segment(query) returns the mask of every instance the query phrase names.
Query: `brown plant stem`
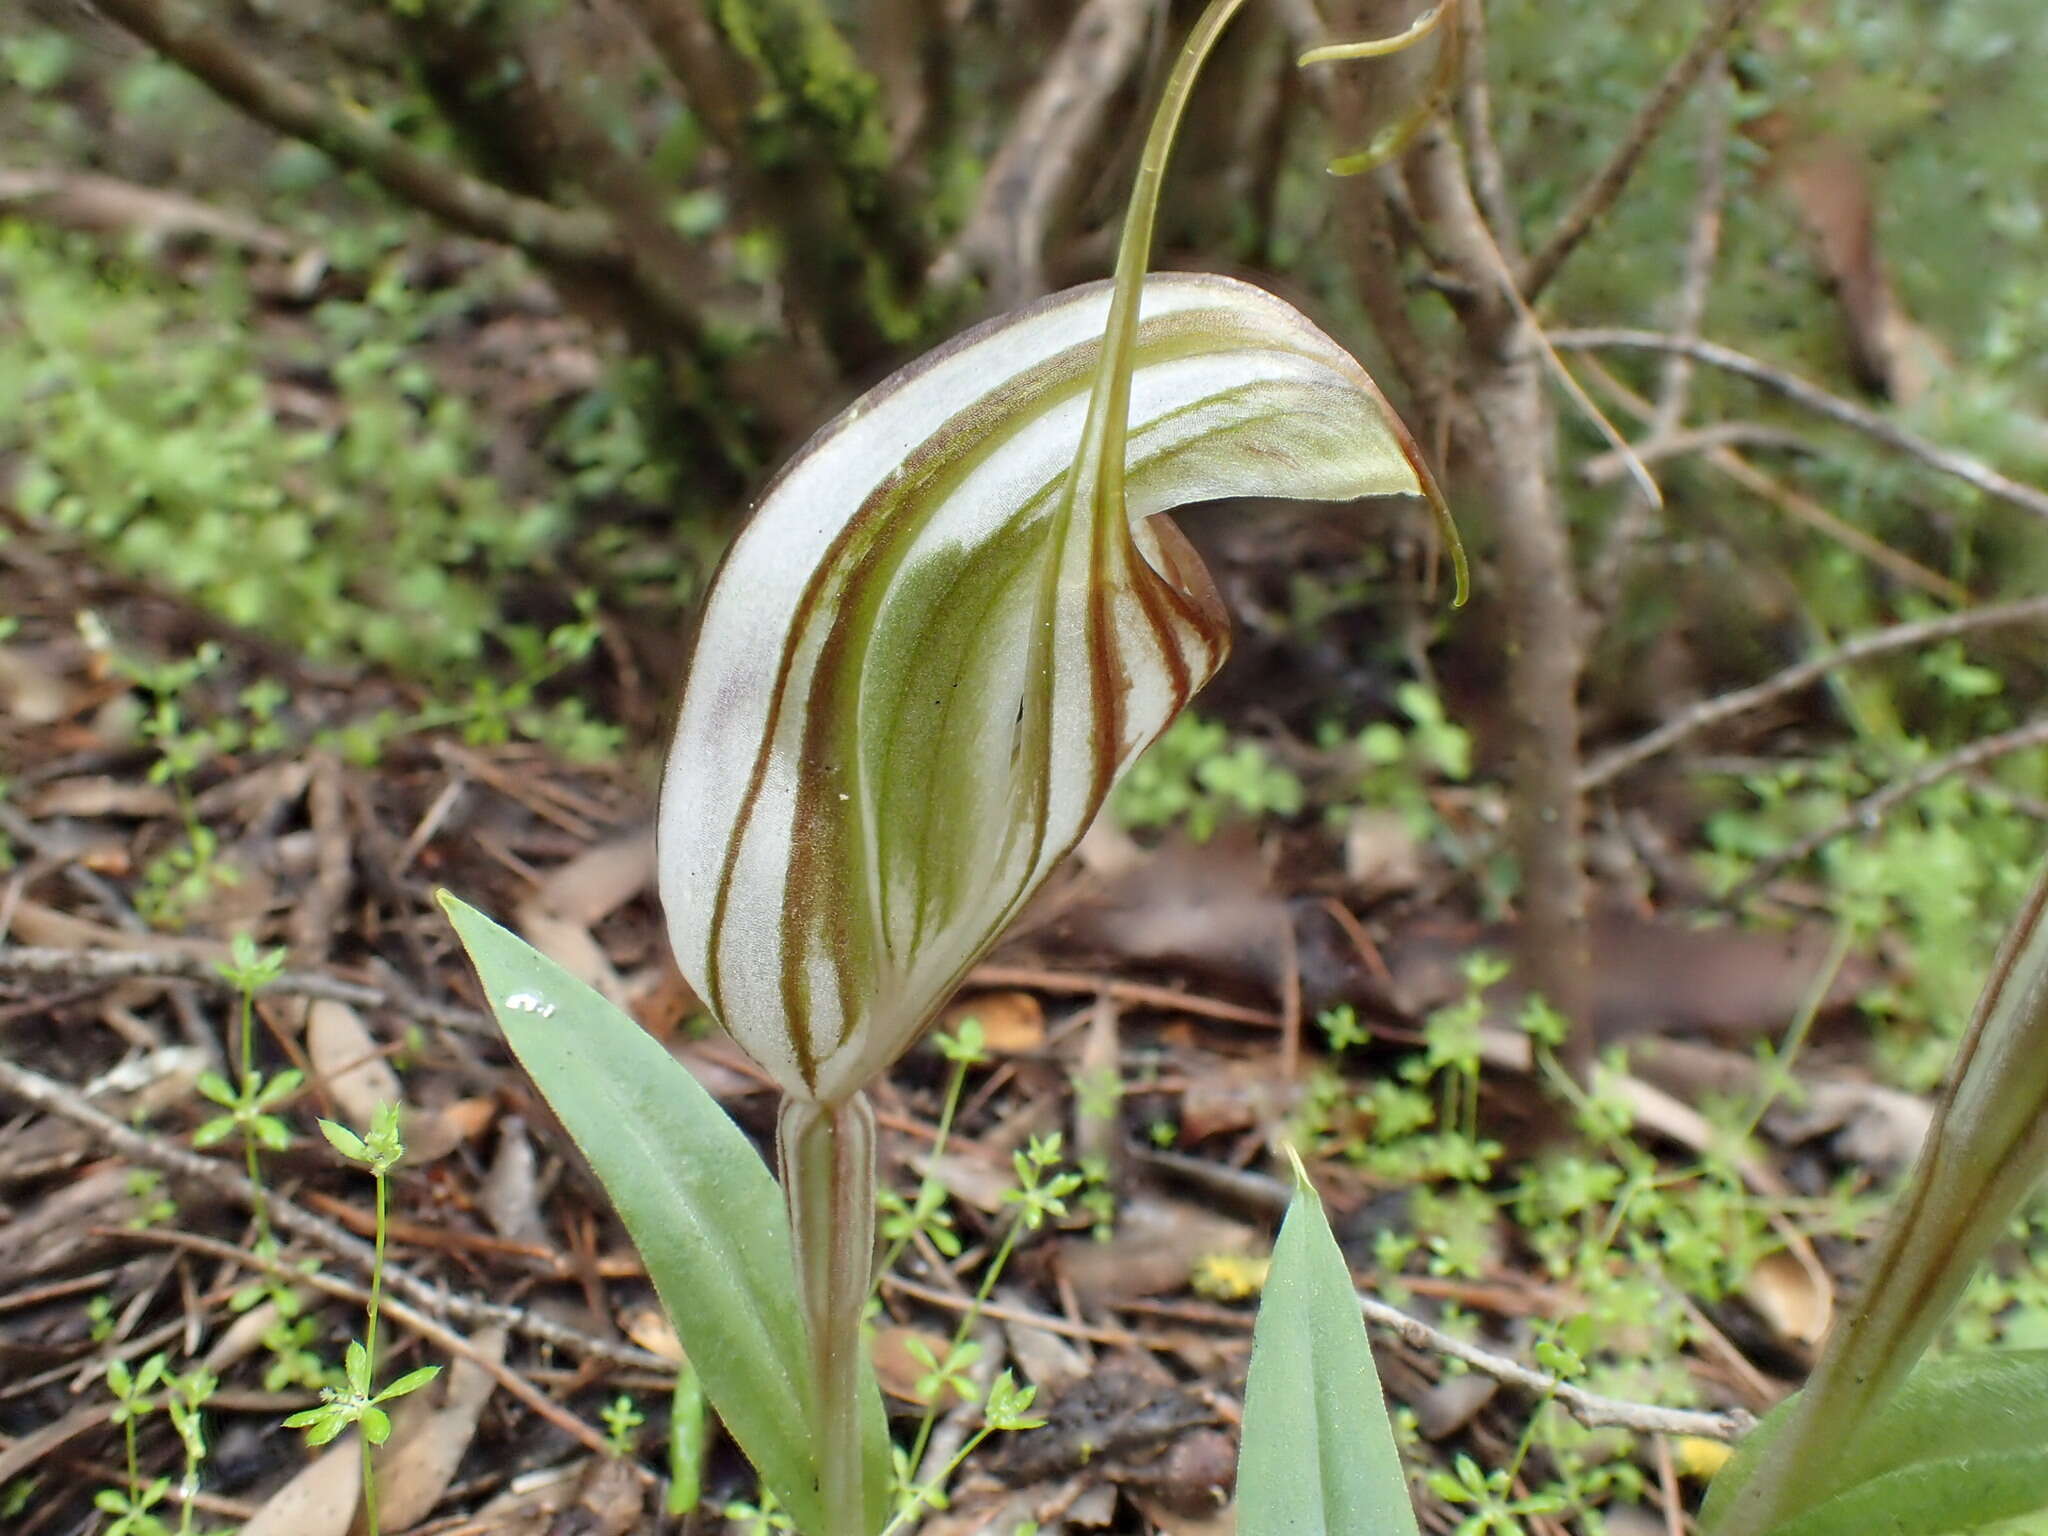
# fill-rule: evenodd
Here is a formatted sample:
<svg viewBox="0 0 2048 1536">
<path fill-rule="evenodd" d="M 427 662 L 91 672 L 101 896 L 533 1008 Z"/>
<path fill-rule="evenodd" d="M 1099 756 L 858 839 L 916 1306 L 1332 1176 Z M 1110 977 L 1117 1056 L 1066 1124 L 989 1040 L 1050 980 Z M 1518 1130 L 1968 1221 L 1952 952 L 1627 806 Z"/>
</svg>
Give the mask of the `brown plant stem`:
<svg viewBox="0 0 2048 1536">
<path fill-rule="evenodd" d="M 1635 740 L 1601 754 L 1587 765 L 1579 780 L 1582 790 L 1602 787 L 1626 772 L 1709 727 L 1801 690 L 1843 667 L 1979 630 L 2011 625 L 2048 623 L 2048 597 L 2035 597 L 2004 604 L 1983 606 L 1933 619 L 1884 627 L 1864 634 L 1797 663 L 1752 686 L 1720 694 L 1691 705 Z"/>
<path fill-rule="evenodd" d="M 1982 737 L 1917 769 L 1850 805 L 1835 821 L 1757 864 L 1724 898 L 1734 904 L 1759 891 L 1784 870 L 1803 861 L 1836 838 L 1861 829 L 1875 829 L 1891 810 L 1942 781 L 2018 751 L 2048 746 L 2048 714 L 2004 732 Z"/>
<path fill-rule="evenodd" d="M 790 1218 L 797 1282 L 811 1350 L 813 1433 L 826 1526 L 814 1536 L 868 1536 L 864 1513 L 875 1492 L 868 1488 L 862 1433 L 862 1319 L 871 1289 L 875 1244 L 876 1137 L 874 1113 L 864 1092 L 833 1105 L 786 1098 L 778 1121 L 778 1148 Z"/>
<path fill-rule="evenodd" d="M 134 1129 L 98 1108 L 73 1088 L 0 1056 L 0 1092 L 92 1131 L 104 1149 L 212 1189 L 250 1211 L 266 1196 L 228 1163 L 190 1150 L 162 1137 Z M 582 1358 L 660 1372 L 671 1368 L 658 1356 L 621 1341 L 603 1339 L 523 1308 L 444 1289 L 395 1266 L 385 1276 L 386 1291 L 411 1301 L 422 1313 L 474 1326 L 505 1326 L 515 1333 Z M 272 1221 L 277 1230 L 310 1241 L 367 1276 L 375 1265 L 372 1247 L 331 1222 L 309 1213 L 274 1190 L 266 1193 Z"/>
<path fill-rule="evenodd" d="M 930 281 L 947 288 L 976 273 L 987 278 L 991 300 L 999 308 L 1013 308 L 1047 291 L 1045 242 L 1058 210 L 1090 166 L 1090 151 L 1101 134 L 1111 100 L 1140 61 L 1152 10 L 1149 0 L 1091 0 L 1079 10 L 1042 75 L 1025 98 L 982 180 L 974 211 L 959 234 L 932 265 Z"/>
<path fill-rule="evenodd" d="M 1474 421 L 1463 436 L 1492 516 L 1507 638 L 1507 690 L 1511 703 L 1514 796 L 1509 838 L 1521 868 L 1520 974 L 1573 1025 L 1559 1055 L 1575 1079 L 1587 1081 L 1594 1049 L 1587 1004 L 1590 961 L 1582 848 L 1583 800 L 1579 790 L 1579 683 L 1583 662 L 1583 618 L 1568 532 L 1556 488 L 1557 448 L 1541 344 L 1524 309 L 1512 302 L 1505 267 L 1475 200 L 1463 161 L 1448 131 L 1440 124 L 1425 133 L 1409 167 L 1418 212 L 1430 227 L 1455 281 Z"/>
<path fill-rule="evenodd" d="M 1857 554 L 1904 582 L 1949 603 L 1961 606 L 1971 603 L 1973 595 L 1966 588 L 1879 541 L 1800 492 L 1760 470 L 1732 446 L 1724 444 L 1699 448 L 1704 463 L 1770 506 Z M 1599 388 L 1646 424 L 1655 415 L 1655 407 L 1590 356 L 1581 365 Z M 1553 346 L 1559 343 L 1553 332 Z"/>
</svg>

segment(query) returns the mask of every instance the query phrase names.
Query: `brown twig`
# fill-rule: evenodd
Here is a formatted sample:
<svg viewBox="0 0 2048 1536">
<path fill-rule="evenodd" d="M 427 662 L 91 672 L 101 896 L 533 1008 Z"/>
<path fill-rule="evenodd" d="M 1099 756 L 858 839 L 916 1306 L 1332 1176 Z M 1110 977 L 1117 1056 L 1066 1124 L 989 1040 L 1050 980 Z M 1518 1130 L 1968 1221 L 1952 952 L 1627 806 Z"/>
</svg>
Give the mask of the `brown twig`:
<svg viewBox="0 0 2048 1536">
<path fill-rule="evenodd" d="M 1706 462 L 1715 470 L 1769 504 L 1856 553 L 1910 585 L 1953 605 L 1968 605 L 1973 595 L 1964 587 L 1894 549 L 1826 509 L 1817 502 L 1758 469 L 1733 448 L 1723 446 L 1702 450 Z M 1630 413 L 1647 422 L 1655 407 L 1590 357 L 1583 364 L 1592 378 Z"/>
<path fill-rule="evenodd" d="M 1754 1418 L 1742 1409 L 1715 1413 L 1665 1408 L 1606 1397 L 1580 1389 L 1510 1358 L 1462 1341 L 1391 1305 L 1360 1293 L 1357 1298 L 1365 1319 L 1418 1350 L 1456 1359 L 1496 1380 L 1540 1398 L 1551 1397 L 1588 1427 L 1620 1427 L 1643 1433 L 1690 1434 L 1723 1441 L 1738 1439 L 1754 1425 Z M 1155 1347 L 1144 1335 L 1069 1323 L 1059 1319 L 983 1303 L 982 1316 L 1025 1324 L 1064 1336 L 1113 1345 Z M 968 1310 L 972 1301 L 890 1275 L 882 1282 L 885 1287 L 946 1310 Z M 1246 1328 L 1252 1320 L 1249 1314 L 1218 1309 L 1212 1322 Z"/>
<path fill-rule="evenodd" d="M 0 947 L 0 977 L 110 983 L 145 978 L 198 982 L 221 990 L 235 990 L 235 984 L 221 974 L 217 960 L 197 953 L 64 948 Z M 344 980 L 324 973 L 297 971 L 283 973 L 264 985 L 264 992 L 330 1000 L 365 1009 L 387 1010 L 421 1022 L 468 1033 L 497 1037 L 496 1025 L 486 1016 L 472 1009 L 421 999 L 400 990 Z"/>
<path fill-rule="evenodd" d="M 743 212 L 786 235 L 788 292 L 803 320 L 821 329 L 839 360 L 857 372 L 889 349 L 867 307 L 858 254 L 848 248 L 861 237 L 848 215 L 849 200 L 836 185 L 824 157 L 812 154 L 786 155 L 778 166 L 765 165 L 753 138 L 754 92 L 748 88 L 749 71 L 722 42 L 709 8 L 694 0 L 627 0 L 626 8 L 684 95 L 691 111 L 726 156 L 731 187 Z M 822 377 L 807 381 L 815 394 L 827 381 Z M 805 326 L 787 327 L 798 344 Z M 806 360 L 815 374 L 820 360 Z"/>
<path fill-rule="evenodd" d="M 1717 51 L 1709 60 L 1699 152 L 1698 183 L 1671 326 L 1674 335 L 1695 338 L 1701 334 L 1720 245 L 1726 194 L 1726 171 L 1732 87 L 1724 54 Z M 1676 351 L 1665 358 L 1649 432 L 1654 439 L 1676 434 L 1685 413 L 1690 391 L 1691 358 Z"/>
<path fill-rule="evenodd" d="M 1459 91 L 1457 101 L 1459 135 L 1469 163 L 1469 173 L 1476 202 L 1502 254 L 1511 268 L 1523 260 L 1520 223 L 1507 188 L 1507 175 L 1492 125 L 1485 6 L 1477 0 L 1460 5 L 1456 21 L 1462 32 Z"/>
<path fill-rule="evenodd" d="M 1802 690 L 1842 667 L 1978 630 L 2018 624 L 2048 622 L 2048 596 L 1980 607 L 1926 621 L 1894 625 L 1865 634 L 1789 667 L 1755 685 L 1716 696 L 1693 705 L 1637 739 L 1602 754 L 1587 765 L 1580 778 L 1581 787 L 1589 791 L 1605 785 L 1632 768 L 1716 724 Z"/>
<path fill-rule="evenodd" d="M 475 1347 L 469 1340 L 400 1300 L 382 1297 L 379 1304 L 383 1313 L 447 1354 L 470 1362 L 491 1376 L 506 1391 L 589 1450 L 605 1457 L 614 1453 L 604 1436 L 532 1385 L 517 1371 Z M 176 1247 L 259 1272 L 362 1306 L 369 1302 L 370 1290 L 342 1279 L 316 1271 L 308 1273 L 284 1261 L 198 1234 L 157 1228 L 102 1229 L 102 1234 L 132 1241 Z"/>
<path fill-rule="evenodd" d="M 366 1275 L 375 1266 L 372 1248 L 334 1224 L 309 1213 L 274 1191 L 262 1191 L 228 1165 L 126 1125 L 97 1108 L 72 1088 L 0 1056 L 0 1091 L 93 1131 L 105 1149 L 207 1187 L 248 1210 L 263 1203 L 275 1228 L 313 1243 Z M 385 1292 L 413 1303 L 420 1311 L 471 1326 L 504 1326 L 523 1336 L 588 1358 L 645 1369 L 666 1370 L 667 1364 L 651 1353 L 561 1324 L 526 1310 L 443 1289 L 399 1268 L 386 1266 Z"/>
<path fill-rule="evenodd" d="M 1584 187 L 1519 275 L 1522 296 L 1533 303 L 1596 223 L 1614 205 L 1649 146 L 1686 95 L 1758 0 L 1724 0 L 1685 53 L 1675 61 L 1643 104 L 1612 156 Z"/>
<path fill-rule="evenodd" d="M 1640 439 L 1630 447 L 1635 462 L 1646 465 L 1690 454 L 1707 454 L 1717 449 L 1744 448 L 1811 453 L 1815 445 L 1797 434 L 1763 424 L 1737 421 L 1679 430 Z M 1578 475 L 1585 484 L 1595 487 L 1613 482 L 1633 472 L 1628 456 L 1609 450 L 1585 460 L 1578 466 Z"/>
<path fill-rule="evenodd" d="M 318 147 L 338 161 L 365 171 L 399 197 L 473 234 L 519 247 L 549 260 L 597 266 L 617 266 L 623 255 L 608 220 L 593 212 L 568 210 L 494 186 L 426 155 L 376 121 L 369 113 L 324 97 L 252 55 L 173 0 L 95 0 L 97 9 L 246 113 L 273 128 Z"/>
<path fill-rule="evenodd" d="M 2013 729 L 1982 738 L 1923 765 L 1910 774 L 1855 802 L 1834 822 L 1759 863 L 1723 898 L 1732 905 L 1755 893 L 1784 870 L 1803 861 L 1833 839 L 1858 830 L 1875 830 L 1891 810 L 1945 779 L 1969 771 L 2010 753 L 2048 745 L 2048 714 Z"/>
<path fill-rule="evenodd" d="M 2048 519 L 2048 491 L 2017 482 L 1970 456 L 1935 443 L 1870 410 L 1834 394 L 1786 370 L 1730 348 L 1694 337 L 1623 328 L 1588 328 L 1551 333 L 1552 344 L 1564 350 L 1639 350 L 1685 354 L 1694 360 L 1755 382 L 1807 411 L 1862 434 L 1990 496 Z"/>
<path fill-rule="evenodd" d="M 1015 966 L 981 965 L 968 975 L 967 984 L 974 987 L 1007 987 L 1071 995 L 1101 995 L 1130 1006 L 1170 1011 L 1263 1028 L 1280 1028 L 1285 1023 L 1282 1014 L 1184 992 L 1176 988 L 1126 981 L 1112 976 Z"/>
<path fill-rule="evenodd" d="M 1396 169 L 1388 165 L 1339 189 L 1334 202 L 1352 281 L 1378 341 L 1385 350 L 1414 409 L 1423 440 L 1435 444 L 1444 432 L 1452 400 L 1433 344 L 1425 340 L 1410 313 L 1402 283 L 1402 257 L 1394 237 L 1391 203 L 1399 185 Z M 1328 116 L 1339 141 L 1362 142 L 1368 137 L 1365 93 L 1355 70 L 1306 70 L 1301 77 Z M 1328 41 L 1327 31 L 1314 0 L 1277 0 L 1291 49 L 1301 54 Z"/>
<path fill-rule="evenodd" d="M 1672 319 L 1674 333 L 1697 336 L 1703 320 L 1719 248 L 1725 196 L 1725 165 L 1728 139 L 1730 83 L 1722 53 L 1712 58 L 1700 141 L 1698 182 Z M 1653 456 L 1688 450 L 1677 446 L 1688 435 L 1680 432 L 1690 393 L 1691 361 L 1681 353 L 1667 356 L 1643 443 L 1604 454 L 1580 467 L 1585 483 L 1597 486 L 1605 478 L 1643 474 Z M 1609 612 L 1623 599 L 1635 553 L 1660 527 L 1659 508 L 1640 490 L 1623 498 L 1590 569 L 1589 586 Z M 1736 446 L 1717 442 L 1703 446 Z"/>
</svg>

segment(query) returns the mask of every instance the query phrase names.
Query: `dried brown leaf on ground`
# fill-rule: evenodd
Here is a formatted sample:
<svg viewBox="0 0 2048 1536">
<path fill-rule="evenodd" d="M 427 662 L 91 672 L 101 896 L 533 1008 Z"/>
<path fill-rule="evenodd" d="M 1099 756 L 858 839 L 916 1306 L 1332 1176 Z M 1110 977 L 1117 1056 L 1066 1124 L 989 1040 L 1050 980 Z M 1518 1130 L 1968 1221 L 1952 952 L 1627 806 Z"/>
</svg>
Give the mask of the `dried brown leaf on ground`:
<svg viewBox="0 0 2048 1536">
<path fill-rule="evenodd" d="M 1642 1035 L 1703 1034 L 1723 1039 L 1746 1039 L 1783 1030 L 1808 1000 L 1829 961 L 1835 935 L 1816 925 L 1775 932 L 1728 927 L 1699 927 L 1675 918 L 1643 918 L 1611 911 L 1597 915 L 1592 929 L 1594 957 L 1590 1002 L 1597 1033 L 1608 1042 Z M 1427 921 L 1402 928 L 1381 945 L 1392 979 L 1388 999 L 1400 1014 L 1415 1019 L 1465 994 L 1464 960 L 1477 950 L 1510 956 L 1516 939 L 1511 925 L 1484 926 Z M 1877 978 L 1874 961 L 1852 954 L 1833 978 L 1822 1002 L 1826 1011 L 1847 1006 Z M 1488 994 L 1489 1014 L 1503 1022 L 1514 1018 L 1527 994 L 1514 975 Z"/>
<path fill-rule="evenodd" d="M 1064 1274 L 1086 1306 L 1099 1307 L 1123 1299 L 1164 1294 L 1184 1289 L 1200 1260 L 1219 1255 L 1238 1256 L 1254 1254 L 1264 1247 L 1264 1235 L 1247 1224 L 1237 1222 L 1190 1203 L 1153 1193 L 1139 1193 L 1124 1204 L 1112 1233 L 1103 1241 L 1088 1235 L 1064 1237 L 1060 1243 L 1060 1261 Z"/>
<path fill-rule="evenodd" d="M 264 1501 L 255 1516 L 244 1525 L 241 1536 L 348 1536 L 355 1519 L 361 1491 L 361 1451 L 353 1431 L 329 1444 Z"/>
<path fill-rule="evenodd" d="M 1013 989 L 963 994 L 941 1015 L 940 1028 L 955 1030 L 964 1020 L 972 1019 L 980 1023 L 983 1047 L 997 1056 L 1029 1054 L 1043 1047 L 1046 1037 L 1045 1007 L 1035 993 Z"/>
<path fill-rule="evenodd" d="M 344 1003 L 321 999 L 309 1007 L 306 1029 L 306 1049 L 316 1077 L 332 1098 L 344 1124 L 359 1129 L 370 1125 L 379 1107 L 406 1103 L 402 1083 L 359 1013 Z"/>
</svg>

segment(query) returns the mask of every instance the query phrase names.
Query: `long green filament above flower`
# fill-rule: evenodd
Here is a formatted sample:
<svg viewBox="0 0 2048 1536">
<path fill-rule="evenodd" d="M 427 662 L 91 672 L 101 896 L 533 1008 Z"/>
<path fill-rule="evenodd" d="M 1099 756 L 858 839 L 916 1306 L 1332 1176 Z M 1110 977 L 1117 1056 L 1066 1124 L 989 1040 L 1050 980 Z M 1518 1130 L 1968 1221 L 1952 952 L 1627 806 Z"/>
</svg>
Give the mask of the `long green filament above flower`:
<svg viewBox="0 0 2048 1536">
<path fill-rule="evenodd" d="M 1067 487 L 1072 498 L 1092 471 L 1095 494 L 1113 506 L 1122 499 L 1131 384 L 1140 295 L 1147 268 L 1168 161 L 1186 106 L 1205 60 L 1246 0 L 1211 0 L 1190 34 L 1168 80 L 1145 140 L 1121 234 L 1104 346 L 1081 449 Z M 1297 64 L 1386 57 L 1409 48 L 1435 32 L 1457 1 L 1442 0 L 1402 32 L 1387 38 L 1321 47 L 1302 55 Z M 1455 604 L 1462 606 L 1469 594 L 1469 571 L 1462 544 L 1443 497 L 1431 476 L 1416 464 L 1429 504 L 1452 554 L 1456 580 Z M 1435 90 L 1399 123 L 1404 143 L 1434 108 L 1438 98 Z M 1101 520 L 1105 532 L 1113 526 L 1110 519 Z"/>
<path fill-rule="evenodd" d="M 1362 149 L 1338 156 L 1327 167 L 1334 176 L 1355 176 L 1374 169 L 1400 155 L 1448 98 L 1455 80 L 1460 52 L 1460 33 L 1454 27 L 1447 32 L 1424 89 L 1400 115 L 1380 129 Z M 1322 46 L 1303 53 L 1297 61 L 1298 67 L 1385 57 L 1407 49 L 1437 31 L 1454 13 L 1458 0 L 1440 0 L 1402 32 L 1388 38 Z"/>
</svg>

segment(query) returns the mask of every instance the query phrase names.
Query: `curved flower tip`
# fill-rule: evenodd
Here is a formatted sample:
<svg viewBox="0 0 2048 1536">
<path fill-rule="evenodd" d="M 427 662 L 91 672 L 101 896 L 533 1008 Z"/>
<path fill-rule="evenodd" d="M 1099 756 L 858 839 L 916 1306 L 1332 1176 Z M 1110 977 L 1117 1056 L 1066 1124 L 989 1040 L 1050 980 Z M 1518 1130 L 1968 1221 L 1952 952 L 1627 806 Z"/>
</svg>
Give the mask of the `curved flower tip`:
<svg viewBox="0 0 2048 1536">
<path fill-rule="evenodd" d="M 1443 504 L 1410 438 L 1358 363 L 1285 302 L 1224 277 L 1167 275 L 1145 279 L 1133 349 L 1122 477 L 1078 458 L 1112 301 L 1108 282 L 1074 289 L 977 328 L 890 378 L 822 429 L 775 481 L 729 552 L 708 598 L 661 797 L 660 888 L 679 965 L 717 1018 L 789 1095 L 833 1103 L 858 1090 L 903 1050 L 1093 820 L 1116 778 L 1212 675 L 1227 650 L 1229 628 L 1205 569 L 1162 511 L 1191 501 L 1247 495 L 1335 500 L 1405 494 Z"/>
</svg>

